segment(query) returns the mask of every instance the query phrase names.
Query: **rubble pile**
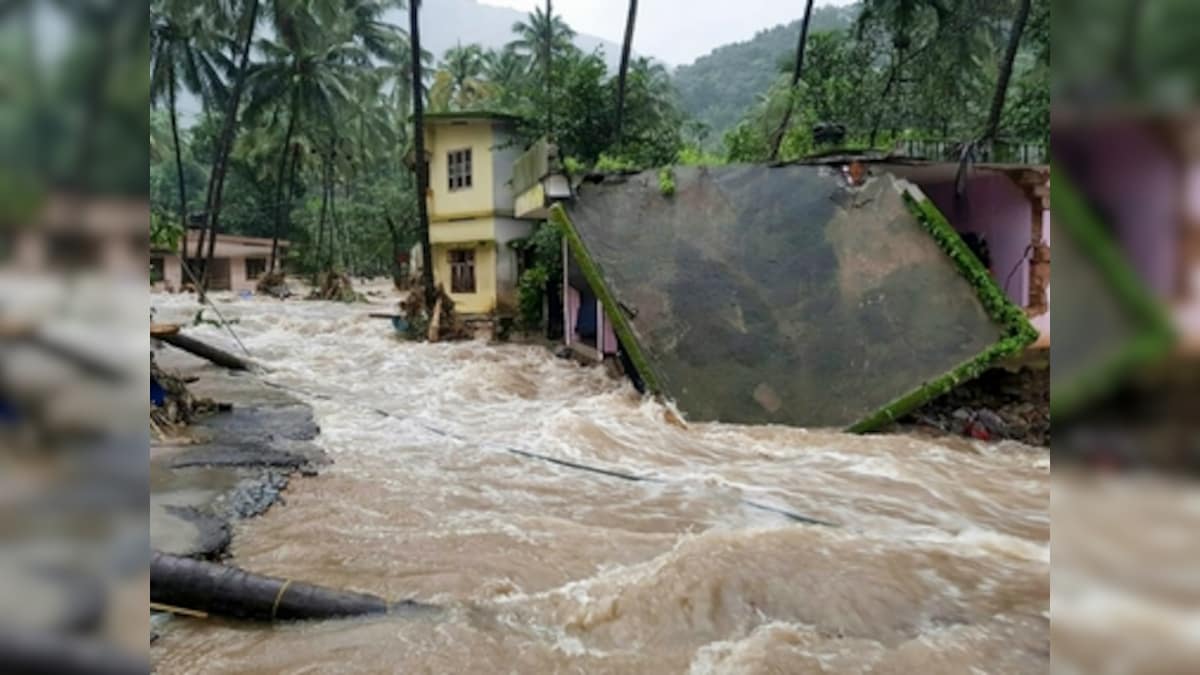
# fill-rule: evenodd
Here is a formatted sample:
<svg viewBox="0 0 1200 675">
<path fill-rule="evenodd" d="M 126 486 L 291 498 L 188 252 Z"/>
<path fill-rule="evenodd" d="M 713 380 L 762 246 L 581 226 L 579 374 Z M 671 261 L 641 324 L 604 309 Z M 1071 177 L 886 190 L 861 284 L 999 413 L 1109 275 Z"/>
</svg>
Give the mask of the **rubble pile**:
<svg viewBox="0 0 1200 675">
<path fill-rule="evenodd" d="M 221 410 L 226 410 L 230 407 L 208 398 L 194 397 L 187 388 L 188 380 L 176 374 L 161 368 L 151 357 L 151 378 L 163 389 L 164 395 L 162 406 L 153 406 L 150 413 L 150 427 L 157 440 L 161 440 L 176 436 L 181 429 L 194 423 L 200 416 Z"/>
<path fill-rule="evenodd" d="M 350 277 L 344 273 L 333 271 L 326 271 L 318 274 L 316 286 L 307 299 L 314 300 L 324 300 L 341 302 L 345 303 L 364 302 L 365 299 L 363 295 L 355 291 Z"/>
<path fill-rule="evenodd" d="M 1049 406 L 1049 368 L 1025 368 L 1015 371 L 1000 369 L 989 370 L 978 378 L 960 386 L 926 404 L 901 420 L 901 426 L 917 426 L 936 429 L 943 432 L 985 440 L 1009 439 L 1037 446 L 1049 446 L 1051 433 Z"/>
<path fill-rule="evenodd" d="M 418 288 L 411 291 L 404 300 L 400 302 L 400 311 L 406 317 L 408 325 L 408 338 L 413 339 L 428 339 L 432 341 L 447 340 L 465 340 L 473 338 L 473 333 L 455 312 L 455 303 L 439 284 L 435 306 L 437 317 L 431 317 L 425 306 L 424 295 Z M 436 334 L 431 334 L 430 327 L 431 323 L 436 323 Z"/>
<path fill-rule="evenodd" d="M 275 271 L 263 275 L 258 281 L 256 285 L 256 292 L 261 295 L 267 295 L 282 299 L 292 296 L 292 292 L 286 281 L 285 273 L 281 271 Z"/>
</svg>

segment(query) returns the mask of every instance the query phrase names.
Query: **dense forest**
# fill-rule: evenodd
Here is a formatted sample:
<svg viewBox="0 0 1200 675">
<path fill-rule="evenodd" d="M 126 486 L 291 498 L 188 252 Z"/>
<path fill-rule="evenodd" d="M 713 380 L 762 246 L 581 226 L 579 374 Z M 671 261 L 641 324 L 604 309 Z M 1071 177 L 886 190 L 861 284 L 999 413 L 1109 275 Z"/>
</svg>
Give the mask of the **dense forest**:
<svg viewBox="0 0 1200 675">
<path fill-rule="evenodd" d="M 720 137 L 728 159 L 749 161 L 775 154 L 786 159 L 826 149 L 830 145 L 859 148 L 891 148 L 899 140 L 936 141 L 967 149 L 987 143 L 1047 143 L 1050 118 L 1050 21 L 1049 0 L 867 0 L 848 10 L 856 13 L 847 27 L 822 30 L 814 10 L 798 68 L 797 45 L 779 53 L 772 83 L 746 104 L 740 120 Z M 835 130 L 824 139 L 814 138 L 813 129 L 818 126 Z M 708 68 L 721 68 L 719 57 Z M 803 31 L 793 27 L 793 37 Z"/>
<path fill-rule="evenodd" d="M 702 137 L 705 147 L 719 148 L 723 134 L 736 125 L 745 113 L 749 104 L 770 88 L 779 73 L 779 64 L 794 53 L 797 37 L 801 28 L 802 18 L 793 22 L 763 30 L 748 40 L 719 47 L 691 64 L 679 67 L 673 75 L 673 82 L 679 94 L 682 108 L 696 124 L 693 132 Z M 859 13 L 857 4 L 843 7 L 825 6 L 814 8 L 810 30 L 813 34 L 850 29 Z"/>
<path fill-rule="evenodd" d="M 438 55 L 421 50 L 420 69 L 414 69 L 407 27 L 389 21 L 404 4 L 395 0 L 225 0 L 206 4 L 182 0 L 154 0 L 151 4 L 151 65 L 150 185 L 155 241 L 176 246 L 185 221 L 204 225 L 207 230 L 289 238 L 292 270 L 342 269 L 357 274 L 387 273 L 397 255 L 419 239 L 415 179 L 409 166 L 414 70 L 420 70 L 422 104 L 427 111 L 490 110 L 519 115 L 525 141 L 552 133 L 572 169 L 593 166 L 604 169 L 795 158 L 833 146 L 884 147 L 901 138 L 938 138 L 970 143 L 1005 140 L 1044 140 L 1048 133 L 1049 0 L 869 0 L 851 8 L 817 8 L 802 22 L 765 31 L 749 42 L 722 48 L 672 77 L 660 63 L 622 51 L 622 68 L 612 69 L 602 50 L 583 51 L 562 17 L 539 8 L 511 26 L 509 42 L 499 48 L 459 43 Z M 179 100 L 184 94 L 199 98 L 203 109 L 190 127 L 180 121 Z M 631 5 L 626 42 L 636 29 L 636 5 Z M 812 131 L 822 125 L 839 133 L 822 136 Z"/>
<path fill-rule="evenodd" d="M 143 195 L 145 190 L 147 78 L 146 74 L 148 17 L 145 11 L 128 2 L 45 3 L 34 0 L 10 0 L 0 3 L 0 94 L 4 99 L 0 119 L 0 230 L 25 222 L 50 191 L 63 190 L 85 194 Z"/>
<path fill-rule="evenodd" d="M 301 269 L 338 268 L 361 274 L 387 273 L 396 253 L 407 250 L 416 239 L 414 175 L 404 161 L 411 138 L 411 64 L 407 30 L 383 19 L 399 3 L 376 0 L 249 0 L 201 5 L 185 0 L 155 0 L 151 6 L 151 69 L 150 186 L 155 240 L 161 245 L 179 246 L 185 217 L 219 231 L 287 238 L 295 242 L 293 266 Z M 422 51 L 422 88 L 426 111 L 490 109 L 522 116 L 524 137 L 529 141 L 552 129 L 562 150 L 580 164 L 602 163 L 615 148 L 615 79 L 598 50 L 587 54 L 573 44 L 574 31 L 557 15 L 551 19 L 540 9 L 511 27 L 511 41 L 499 50 L 460 44 L 437 56 Z M 665 68 L 639 57 L 629 64 L 624 100 L 623 161 L 643 165 L 670 164 L 678 156 L 682 121 Z M 188 129 L 181 124 L 177 102 L 185 90 L 203 103 L 198 121 Z"/>
</svg>

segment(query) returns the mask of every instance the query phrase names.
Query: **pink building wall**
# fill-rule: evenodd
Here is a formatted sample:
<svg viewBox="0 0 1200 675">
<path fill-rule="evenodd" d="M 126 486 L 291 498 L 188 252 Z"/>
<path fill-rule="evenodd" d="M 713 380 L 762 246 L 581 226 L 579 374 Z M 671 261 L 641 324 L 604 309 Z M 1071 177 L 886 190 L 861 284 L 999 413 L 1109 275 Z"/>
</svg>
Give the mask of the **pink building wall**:
<svg viewBox="0 0 1200 675">
<path fill-rule="evenodd" d="M 1179 263 L 1174 249 L 1180 239 L 1182 173 L 1163 142 L 1138 122 L 1111 125 L 1098 130 L 1085 142 L 1072 144 L 1071 152 L 1082 154 L 1072 162 L 1082 171 L 1078 179 L 1088 196 L 1102 212 L 1101 218 L 1112 226 L 1114 237 L 1134 268 L 1151 289 L 1163 296 L 1170 296 L 1175 289 Z"/>
<path fill-rule="evenodd" d="M 960 233 L 975 233 L 986 240 L 991 258 L 991 273 L 1008 297 L 1020 307 L 1027 307 L 1029 295 L 1029 268 L 1032 207 L 1026 193 L 1007 176 L 997 173 L 981 173 L 970 178 L 965 204 L 955 199 L 955 185 L 953 180 L 933 183 L 921 183 L 920 187 Z M 1044 222 L 1043 239 L 1049 244 L 1049 219 L 1047 210 Z"/>
<path fill-rule="evenodd" d="M 565 328 L 566 344 L 570 345 L 579 341 L 575 331 L 576 319 L 581 300 L 579 291 L 572 286 L 567 286 L 565 315 L 564 319 L 565 323 Z"/>
<path fill-rule="evenodd" d="M 163 263 L 163 282 L 166 287 L 177 291 L 183 288 L 183 274 L 179 256 L 175 255 L 162 255 Z"/>
<path fill-rule="evenodd" d="M 590 347 L 598 347 L 592 340 L 586 340 L 576 333 L 576 321 L 582 300 L 579 291 L 572 286 L 568 286 L 566 296 L 565 328 L 566 344 L 585 344 Z M 600 333 L 602 337 L 602 352 L 607 355 L 616 355 L 618 342 L 610 320 L 604 313 L 600 302 L 596 300 L 593 311 L 599 311 L 602 322 Z"/>
<path fill-rule="evenodd" d="M 256 291 L 257 280 L 248 279 L 246 275 L 246 264 L 247 256 L 236 256 L 228 258 L 230 290 L 236 293 L 247 290 Z M 176 292 L 182 290 L 184 281 L 181 261 L 178 255 L 168 254 L 161 256 L 163 260 L 163 277 L 162 286 Z M 157 254 L 152 257 L 161 257 Z"/>
<path fill-rule="evenodd" d="M 604 329 L 602 333 L 603 337 L 603 352 L 607 355 L 615 355 L 617 352 L 618 341 L 614 331 L 612 322 L 605 315 L 604 324 Z"/>
<path fill-rule="evenodd" d="M 1030 319 L 1032 325 L 1044 336 L 1048 337 L 1051 332 L 1051 311 L 1048 309 L 1045 313 Z M 1051 209 L 1046 209 L 1043 214 L 1043 232 L 1042 241 L 1048 248 L 1051 244 Z M 1047 308 L 1051 307 L 1051 284 L 1047 283 L 1045 291 L 1046 301 Z"/>
</svg>

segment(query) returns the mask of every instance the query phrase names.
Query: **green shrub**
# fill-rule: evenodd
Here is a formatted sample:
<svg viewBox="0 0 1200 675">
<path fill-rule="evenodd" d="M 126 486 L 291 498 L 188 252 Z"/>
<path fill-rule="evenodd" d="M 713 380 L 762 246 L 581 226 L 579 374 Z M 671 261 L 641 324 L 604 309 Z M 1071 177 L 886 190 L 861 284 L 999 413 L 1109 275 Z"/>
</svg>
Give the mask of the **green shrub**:
<svg viewBox="0 0 1200 675">
<path fill-rule="evenodd" d="M 538 265 L 524 271 L 519 280 L 518 308 L 519 312 L 518 321 L 521 328 L 525 330 L 534 330 L 541 326 L 546 284 L 550 277 L 549 272 L 545 267 Z"/>
<path fill-rule="evenodd" d="M 595 170 L 604 173 L 630 171 L 634 171 L 638 168 L 632 160 L 628 158 L 608 155 L 602 153 L 597 160 Z"/>
<path fill-rule="evenodd" d="M 715 154 L 703 150 L 695 146 L 688 146 L 682 147 L 677 156 L 677 164 L 683 166 L 719 166 L 727 163 L 725 159 Z"/>
<path fill-rule="evenodd" d="M 666 197 L 670 197 L 674 195 L 676 188 L 672 167 L 665 167 L 660 170 L 658 175 L 659 187 L 661 194 Z"/>
</svg>

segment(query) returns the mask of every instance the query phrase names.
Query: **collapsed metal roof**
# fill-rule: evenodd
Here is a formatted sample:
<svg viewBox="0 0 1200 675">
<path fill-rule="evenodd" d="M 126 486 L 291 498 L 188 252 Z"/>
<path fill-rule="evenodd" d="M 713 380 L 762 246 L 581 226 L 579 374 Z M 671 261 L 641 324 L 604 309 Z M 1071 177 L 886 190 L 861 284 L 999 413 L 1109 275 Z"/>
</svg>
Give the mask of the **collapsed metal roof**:
<svg viewBox="0 0 1200 675">
<path fill-rule="evenodd" d="M 651 171 L 582 184 L 575 201 L 554 207 L 551 217 L 563 230 L 576 259 L 605 308 L 626 351 L 649 389 L 673 400 L 690 419 L 850 428 L 861 431 L 877 428 L 1031 343 L 1037 336 L 1019 308 L 1011 304 L 953 230 L 915 186 L 884 173 L 855 186 L 837 167 L 733 165 Z"/>
</svg>

